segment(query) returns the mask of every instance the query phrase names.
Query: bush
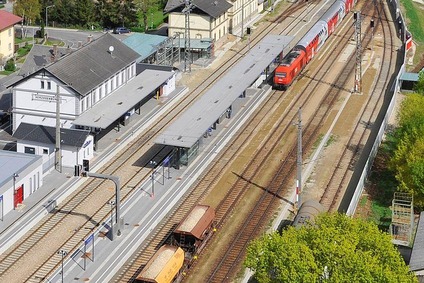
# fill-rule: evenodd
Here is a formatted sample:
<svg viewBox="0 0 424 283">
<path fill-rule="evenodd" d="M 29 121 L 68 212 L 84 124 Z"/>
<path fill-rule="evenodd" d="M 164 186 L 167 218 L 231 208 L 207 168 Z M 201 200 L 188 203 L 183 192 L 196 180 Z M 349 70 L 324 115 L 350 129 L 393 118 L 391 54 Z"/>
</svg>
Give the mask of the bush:
<svg viewBox="0 0 424 283">
<path fill-rule="evenodd" d="M 13 58 L 11 59 L 10 59 L 6 62 L 5 69 L 6 71 L 10 71 L 12 72 L 16 70 L 15 62 Z"/>
</svg>

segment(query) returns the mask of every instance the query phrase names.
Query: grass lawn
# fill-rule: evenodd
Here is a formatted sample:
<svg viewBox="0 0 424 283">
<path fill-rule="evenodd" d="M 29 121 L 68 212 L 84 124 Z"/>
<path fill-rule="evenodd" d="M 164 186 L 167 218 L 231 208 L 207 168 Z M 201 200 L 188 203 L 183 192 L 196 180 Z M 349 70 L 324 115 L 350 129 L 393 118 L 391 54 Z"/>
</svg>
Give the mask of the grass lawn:
<svg viewBox="0 0 424 283">
<path fill-rule="evenodd" d="M 413 35 L 413 40 L 417 41 L 418 43 L 423 44 L 424 42 L 424 14 L 423 5 L 416 3 L 411 0 L 401 0 L 401 5 L 403 9 L 403 14 L 406 16 L 408 29 Z"/>
</svg>

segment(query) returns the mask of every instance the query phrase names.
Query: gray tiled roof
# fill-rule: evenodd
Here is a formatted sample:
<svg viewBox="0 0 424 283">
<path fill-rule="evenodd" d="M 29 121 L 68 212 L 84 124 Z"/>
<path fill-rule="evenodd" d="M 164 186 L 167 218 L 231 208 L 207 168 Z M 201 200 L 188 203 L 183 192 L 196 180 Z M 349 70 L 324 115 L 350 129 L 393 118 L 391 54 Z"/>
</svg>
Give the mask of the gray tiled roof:
<svg viewBox="0 0 424 283">
<path fill-rule="evenodd" d="M 53 47 L 51 46 L 41 45 L 35 44 L 31 49 L 27 56 L 25 61 L 20 70 L 18 75 L 23 77 L 29 75 L 50 64 L 67 54 L 71 52 L 67 50 L 69 48 L 57 47 L 57 55 L 53 57 Z"/>
<path fill-rule="evenodd" d="M 233 5 L 224 0 L 192 0 L 191 3 L 197 8 L 214 18 L 217 18 L 225 13 Z M 169 13 L 176 9 L 182 10 L 185 5 L 185 1 L 181 0 L 168 0 L 166 5 L 164 11 Z"/>
<path fill-rule="evenodd" d="M 94 88 L 104 81 L 112 76 L 119 71 L 133 63 L 139 56 L 137 53 L 110 34 L 106 34 L 93 41 L 45 68 L 49 72 L 65 83 L 69 85 L 80 94 L 84 96 Z M 111 45 L 114 49 L 112 54 L 108 51 Z"/>
<path fill-rule="evenodd" d="M 37 142 L 45 144 L 55 144 L 56 131 L 55 127 L 36 125 L 31 124 L 27 123 L 21 123 L 18 128 L 13 135 L 16 139 Z M 61 132 L 60 138 L 61 140 L 61 144 L 70 146 L 81 147 L 89 134 L 89 131 L 83 130 L 73 129 L 69 129 L 61 128 L 60 132 Z"/>
<path fill-rule="evenodd" d="M 411 271 L 419 271 L 424 270 L 424 212 L 421 212 L 415 237 L 414 244 L 412 250 L 409 266 Z"/>
</svg>

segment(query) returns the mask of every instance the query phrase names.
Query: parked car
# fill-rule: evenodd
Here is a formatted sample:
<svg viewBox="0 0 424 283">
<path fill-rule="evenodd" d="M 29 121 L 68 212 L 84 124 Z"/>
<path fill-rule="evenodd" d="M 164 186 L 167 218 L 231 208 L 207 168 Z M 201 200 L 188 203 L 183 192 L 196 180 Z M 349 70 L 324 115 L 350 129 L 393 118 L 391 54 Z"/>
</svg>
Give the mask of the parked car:
<svg viewBox="0 0 424 283">
<path fill-rule="evenodd" d="M 113 29 L 110 27 L 104 27 L 103 30 L 104 34 L 105 33 L 113 32 Z"/>
<path fill-rule="evenodd" d="M 118 34 L 126 33 L 130 33 L 131 32 L 130 29 L 123 27 L 118 27 L 114 29 L 113 33 Z"/>
</svg>

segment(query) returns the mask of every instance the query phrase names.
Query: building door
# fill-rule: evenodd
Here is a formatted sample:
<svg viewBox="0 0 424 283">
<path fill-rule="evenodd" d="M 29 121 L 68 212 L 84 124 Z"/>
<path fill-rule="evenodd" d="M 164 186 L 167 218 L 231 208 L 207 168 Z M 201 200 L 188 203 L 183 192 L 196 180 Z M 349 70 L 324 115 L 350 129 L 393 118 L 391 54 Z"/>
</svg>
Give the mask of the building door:
<svg viewBox="0 0 424 283">
<path fill-rule="evenodd" d="M 18 205 L 19 204 L 23 202 L 23 185 L 22 185 L 15 191 L 14 200 L 14 207 L 15 209 Z"/>
</svg>

